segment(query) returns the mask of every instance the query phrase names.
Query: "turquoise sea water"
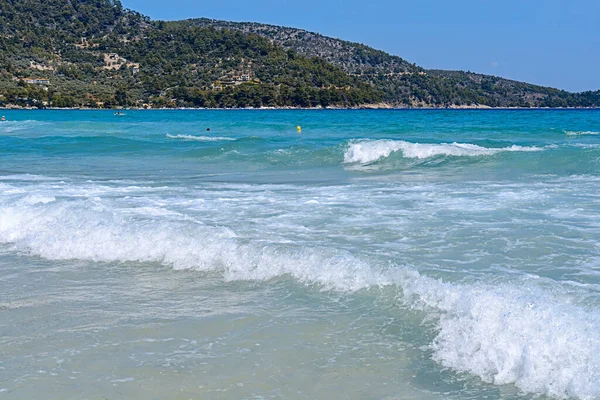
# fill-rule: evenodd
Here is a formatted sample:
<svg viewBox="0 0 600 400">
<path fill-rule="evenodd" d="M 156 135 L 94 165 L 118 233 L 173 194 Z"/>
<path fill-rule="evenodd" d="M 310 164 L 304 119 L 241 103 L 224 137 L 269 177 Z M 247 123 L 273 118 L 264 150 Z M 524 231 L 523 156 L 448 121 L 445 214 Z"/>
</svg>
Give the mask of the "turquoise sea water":
<svg viewBox="0 0 600 400">
<path fill-rule="evenodd" d="M 178 111 L 126 111 L 125 117 L 99 111 L 4 111 L 8 121 L 0 123 L 0 398 L 16 399 L 457 399 L 600 398 L 600 110 L 469 111 Z"/>
</svg>

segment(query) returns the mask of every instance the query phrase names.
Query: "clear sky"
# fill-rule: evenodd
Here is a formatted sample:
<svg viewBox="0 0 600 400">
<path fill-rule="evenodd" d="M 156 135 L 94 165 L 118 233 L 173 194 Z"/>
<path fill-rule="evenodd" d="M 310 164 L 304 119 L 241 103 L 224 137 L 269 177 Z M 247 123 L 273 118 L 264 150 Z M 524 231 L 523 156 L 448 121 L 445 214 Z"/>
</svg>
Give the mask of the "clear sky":
<svg viewBox="0 0 600 400">
<path fill-rule="evenodd" d="M 252 21 L 300 28 L 334 37 L 361 43 L 389 52 L 425 68 L 458 69 L 494 75 L 573 91 L 600 90 L 600 0 L 371 0 L 215 0 L 211 1 L 183 0 L 122 0 L 123 5 L 156 19 L 170 20 L 203 17 L 234 21 Z"/>
</svg>

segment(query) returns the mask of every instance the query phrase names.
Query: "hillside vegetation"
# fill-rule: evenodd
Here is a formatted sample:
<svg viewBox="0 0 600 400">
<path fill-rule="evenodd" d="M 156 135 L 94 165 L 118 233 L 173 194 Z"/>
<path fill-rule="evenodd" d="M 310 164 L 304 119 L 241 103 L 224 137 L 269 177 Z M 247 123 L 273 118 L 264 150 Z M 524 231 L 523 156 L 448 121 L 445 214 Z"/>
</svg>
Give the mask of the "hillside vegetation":
<svg viewBox="0 0 600 400">
<path fill-rule="evenodd" d="M 291 49 L 302 55 L 323 58 L 334 65 L 338 66 L 350 75 L 358 77 L 384 93 L 384 100 L 394 105 L 419 107 L 423 106 L 446 107 L 452 106 L 479 105 L 494 107 L 600 107 L 600 91 L 579 93 L 572 93 L 552 88 L 539 86 L 492 76 L 460 71 L 426 70 L 397 57 L 361 44 L 336 39 L 303 30 L 250 22 L 233 22 L 205 19 L 193 19 L 185 21 L 189 25 L 237 30 L 246 33 L 258 34 L 287 49 Z"/>
<path fill-rule="evenodd" d="M 318 106 L 352 106 L 380 101 L 383 95 L 372 87 L 320 58 L 299 56 L 294 50 L 287 50 L 258 35 L 248 35 L 238 31 L 186 26 L 178 23 L 153 22 L 136 12 L 124 9 L 119 1 L 99 0 L 50 0 L 3 0 L 0 5 L 0 102 L 7 104 L 66 107 L 81 106 L 93 107 L 134 106 L 178 107 L 185 106 L 205 107 Z M 47 83 L 32 78 L 49 79 Z"/>
<path fill-rule="evenodd" d="M 173 22 L 155 21 L 125 7 L 117 0 L 1 0 L 0 5 L 0 106 L 67 107 L 114 107 L 118 106 L 169 107 L 352 107 L 385 102 L 391 106 L 438 107 L 477 105 L 494 106 L 600 106 L 600 91 L 575 94 L 494 77 L 463 72 L 425 70 L 398 57 L 364 46 L 300 30 L 253 23 L 235 23 L 203 19 Z"/>
</svg>

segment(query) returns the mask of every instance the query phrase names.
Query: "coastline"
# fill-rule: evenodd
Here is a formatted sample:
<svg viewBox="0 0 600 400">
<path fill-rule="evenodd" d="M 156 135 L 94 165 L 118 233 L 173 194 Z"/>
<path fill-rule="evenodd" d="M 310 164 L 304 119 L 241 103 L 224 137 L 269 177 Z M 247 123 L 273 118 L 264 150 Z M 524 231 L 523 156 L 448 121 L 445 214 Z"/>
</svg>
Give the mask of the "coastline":
<svg viewBox="0 0 600 400">
<path fill-rule="evenodd" d="M 272 110 L 301 110 L 305 111 L 310 110 L 316 111 L 331 110 L 600 110 L 600 107 L 493 107 L 485 105 L 467 105 L 443 107 L 435 106 L 422 106 L 418 107 L 406 106 L 397 106 L 383 103 L 377 104 L 368 104 L 352 107 L 258 107 L 236 108 L 174 107 L 152 108 L 135 107 L 127 108 L 120 107 L 116 108 L 67 107 L 25 107 L 13 105 L 4 106 L 0 106 L 0 110 L 5 111 L 36 110 L 45 110 L 52 111 L 65 110 L 100 111 L 121 111 L 125 110 L 142 111 L 161 111 L 178 110 L 183 111 L 187 110 L 191 111 L 212 110 L 216 111 L 251 110 L 265 111 Z"/>
</svg>

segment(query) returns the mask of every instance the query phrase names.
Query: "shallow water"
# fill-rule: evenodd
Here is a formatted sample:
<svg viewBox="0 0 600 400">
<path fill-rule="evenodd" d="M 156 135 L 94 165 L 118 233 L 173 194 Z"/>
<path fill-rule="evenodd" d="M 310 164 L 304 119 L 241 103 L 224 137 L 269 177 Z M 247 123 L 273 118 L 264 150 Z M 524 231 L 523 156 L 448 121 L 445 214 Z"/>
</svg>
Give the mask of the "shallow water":
<svg viewBox="0 0 600 400">
<path fill-rule="evenodd" d="M 0 124 L 0 395 L 9 399 L 150 399 L 318 399 L 337 398 L 358 399 L 571 398 L 600 398 L 600 111 L 268 111 L 127 111 L 125 117 L 99 111 L 5 111 L 8 121 Z"/>
</svg>

